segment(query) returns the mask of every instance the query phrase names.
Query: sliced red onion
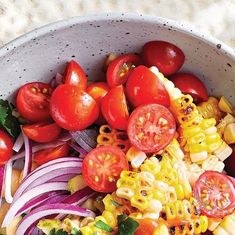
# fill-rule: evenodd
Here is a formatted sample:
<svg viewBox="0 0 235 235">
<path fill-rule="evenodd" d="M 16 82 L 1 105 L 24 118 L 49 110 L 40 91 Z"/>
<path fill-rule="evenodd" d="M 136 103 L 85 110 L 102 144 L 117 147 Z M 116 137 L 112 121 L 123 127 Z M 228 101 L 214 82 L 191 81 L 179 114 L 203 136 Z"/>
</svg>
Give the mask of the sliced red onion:
<svg viewBox="0 0 235 235">
<path fill-rule="evenodd" d="M 3 192 L 4 181 L 4 177 L 5 167 L 4 166 L 0 166 L 0 206 L 1 208 L 2 197 L 3 195 L 2 196 Z"/>
<path fill-rule="evenodd" d="M 12 175 L 12 166 L 13 162 L 12 161 L 8 161 L 5 166 L 4 184 L 5 190 L 5 198 L 6 202 L 10 204 L 11 202 L 12 204 L 13 198 L 11 193 L 11 189 Z"/>
<path fill-rule="evenodd" d="M 17 138 L 13 146 L 13 151 L 18 152 L 19 152 L 19 151 L 22 147 L 24 143 L 24 141 L 22 131 Z"/>
<path fill-rule="evenodd" d="M 38 179 L 37 184 L 41 184 L 45 183 L 47 179 L 41 177 L 44 175 L 48 175 L 48 178 L 54 176 L 49 173 L 52 171 L 54 171 L 58 169 L 60 170 L 60 173 L 58 174 L 62 175 L 67 173 L 66 169 L 68 168 L 72 168 L 72 167 L 77 169 L 79 174 L 82 163 L 80 162 L 73 161 L 69 161 L 67 162 L 63 162 L 51 165 L 49 165 L 43 168 L 41 168 L 32 172 L 28 177 L 23 180 L 15 193 L 14 197 L 14 201 L 18 199 L 22 194 L 25 190 L 26 188 L 30 187 L 32 183 Z M 58 176 L 57 174 L 56 177 Z"/>
<path fill-rule="evenodd" d="M 76 151 L 84 156 L 85 156 L 89 153 L 86 151 L 82 148 L 76 144 L 75 143 L 71 143 L 69 144 L 71 148 L 72 148 Z"/>
<path fill-rule="evenodd" d="M 25 163 L 24 165 L 22 179 L 23 179 L 31 172 L 32 164 L 32 149 L 31 142 L 27 136 L 23 133 L 23 132 L 22 130 L 23 140 L 24 138 L 25 154 Z"/>
<path fill-rule="evenodd" d="M 67 182 L 76 175 L 72 174 L 66 174 L 61 176 L 60 176 L 53 178 L 55 179 L 50 180 L 50 182 Z"/>
<path fill-rule="evenodd" d="M 14 201 L 11 205 L 3 221 L 2 226 L 2 227 L 6 227 L 11 221 L 15 216 L 18 211 L 29 201 L 38 196 L 48 192 L 59 191 L 68 189 L 67 188 L 67 183 L 61 182 L 52 182 L 50 183 L 46 183 L 32 189 L 28 191 L 19 197 L 18 200 Z"/>
<path fill-rule="evenodd" d="M 78 206 L 71 205 L 59 203 L 58 204 L 46 205 L 38 208 L 34 210 L 25 216 L 21 221 L 15 233 L 15 235 L 24 235 L 25 233 L 30 227 L 32 225 L 36 222 L 45 217 L 49 215 L 58 214 L 58 213 L 74 215 L 85 217 L 95 217 L 95 215 L 92 211 L 85 209 L 82 208 Z"/>
</svg>

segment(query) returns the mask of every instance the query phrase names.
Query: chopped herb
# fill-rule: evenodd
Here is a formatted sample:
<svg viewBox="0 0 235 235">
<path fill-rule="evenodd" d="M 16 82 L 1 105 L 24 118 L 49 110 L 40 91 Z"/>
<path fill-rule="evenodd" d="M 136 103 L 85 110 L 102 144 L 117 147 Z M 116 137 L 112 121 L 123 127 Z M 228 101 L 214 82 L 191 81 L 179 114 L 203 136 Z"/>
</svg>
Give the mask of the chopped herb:
<svg viewBox="0 0 235 235">
<path fill-rule="evenodd" d="M 21 214 L 22 218 L 26 216 L 28 214 L 25 213 L 23 213 Z M 1 234 L 0 233 L 0 235 L 1 235 Z"/>
<path fill-rule="evenodd" d="M 121 206 L 123 205 L 118 202 L 113 200 L 112 201 L 111 199 L 111 203 L 115 206 Z"/>
<path fill-rule="evenodd" d="M 113 232 L 112 226 L 111 228 L 108 224 L 107 224 L 100 220 L 96 222 L 94 226 L 101 229 L 102 230 L 109 232 Z"/>
<path fill-rule="evenodd" d="M 57 231 L 56 230 L 55 228 L 51 230 L 49 234 L 50 235 L 67 235 L 69 234 L 65 231 L 62 230 L 64 229 L 61 229 Z"/>
<path fill-rule="evenodd" d="M 118 219 L 118 235 L 134 235 L 135 232 L 139 225 L 140 224 L 131 218 L 124 214 L 120 215 L 119 215 L 117 219 Z"/>
<path fill-rule="evenodd" d="M 82 235 L 82 232 L 75 227 L 74 227 L 71 232 L 72 235 Z"/>
<path fill-rule="evenodd" d="M 20 127 L 18 119 L 12 115 L 12 107 L 8 101 L 1 99 L 0 100 L 0 126 L 4 129 L 12 136 L 16 138 L 20 132 Z"/>
<path fill-rule="evenodd" d="M 93 233 L 93 235 L 100 235 L 100 233 L 96 231 L 96 232 Z"/>
</svg>

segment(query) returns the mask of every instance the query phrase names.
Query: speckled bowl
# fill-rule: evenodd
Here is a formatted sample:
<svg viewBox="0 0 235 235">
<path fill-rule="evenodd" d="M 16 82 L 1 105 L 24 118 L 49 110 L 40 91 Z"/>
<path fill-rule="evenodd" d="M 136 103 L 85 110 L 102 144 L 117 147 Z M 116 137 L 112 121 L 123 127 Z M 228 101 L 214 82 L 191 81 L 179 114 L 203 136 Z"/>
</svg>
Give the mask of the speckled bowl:
<svg viewBox="0 0 235 235">
<path fill-rule="evenodd" d="M 123 14 L 104 14 L 100 15 L 74 18 L 47 25 L 39 29 L 36 29 L 9 43 L 0 50 L 0 75 L 1 81 L 0 92 L 0 96 L 4 98 L 9 98 L 16 90 L 21 85 L 30 81 L 47 81 L 53 77 L 57 72 L 63 71 L 65 62 L 72 59 L 76 60 L 83 66 L 90 80 L 96 80 L 103 76 L 101 69 L 104 56 L 111 52 L 120 53 L 135 52 L 139 52 L 144 43 L 151 40 L 165 40 L 175 44 L 182 49 L 186 56 L 186 60 L 182 70 L 194 72 L 206 83 L 210 92 L 216 95 L 220 95 L 224 94 L 235 104 L 235 51 L 214 38 L 209 37 L 193 30 L 189 27 L 183 24 L 162 18 L 130 14 Z"/>
</svg>

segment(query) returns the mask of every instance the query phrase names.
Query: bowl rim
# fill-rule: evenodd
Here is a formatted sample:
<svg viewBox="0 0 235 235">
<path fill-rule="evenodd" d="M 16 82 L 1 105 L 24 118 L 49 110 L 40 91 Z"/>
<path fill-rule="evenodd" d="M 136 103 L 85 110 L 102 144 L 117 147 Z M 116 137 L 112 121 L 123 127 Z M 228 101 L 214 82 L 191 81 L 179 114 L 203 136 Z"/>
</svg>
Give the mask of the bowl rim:
<svg viewBox="0 0 235 235">
<path fill-rule="evenodd" d="M 176 30 L 190 35 L 201 40 L 202 41 L 211 46 L 218 49 L 229 57 L 235 61 L 235 50 L 223 42 L 210 35 L 207 34 L 196 29 L 191 25 L 184 23 L 181 21 L 177 21 L 170 19 L 162 17 L 148 15 L 135 13 L 114 13 L 106 13 L 96 14 L 81 16 L 77 16 L 53 22 L 34 29 L 14 39 L 3 45 L 0 49 L 0 57 L 6 56 L 11 51 L 35 38 L 40 37 L 54 30 L 60 30 L 74 25 L 75 24 L 82 24 L 88 22 L 96 22 L 96 23 L 109 20 L 121 20 L 131 22 L 137 22 L 154 23 L 163 24 L 161 25 L 168 28 L 170 27 Z"/>
</svg>

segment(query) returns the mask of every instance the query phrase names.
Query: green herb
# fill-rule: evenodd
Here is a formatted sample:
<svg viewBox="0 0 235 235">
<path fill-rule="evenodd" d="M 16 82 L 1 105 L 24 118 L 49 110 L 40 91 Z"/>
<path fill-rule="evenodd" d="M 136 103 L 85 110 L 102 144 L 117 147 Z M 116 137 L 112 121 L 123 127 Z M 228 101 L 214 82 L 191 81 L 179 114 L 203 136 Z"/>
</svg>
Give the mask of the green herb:
<svg viewBox="0 0 235 235">
<path fill-rule="evenodd" d="M 17 137 L 20 132 L 20 127 L 18 119 L 12 115 L 12 106 L 6 100 L 0 99 L 0 126 L 6 130 L 11 136 L 16 137 Z"/>
<path fill-rule="evenodd" d="M 112 232 L 113 231 L 112 227 L 111 227 L 107 224 L 100 220 L 96 222 L 94 226 L 101 229 L 102 230 L 109 232 Z"/>
<path fill-rule="evenodd" d="M 126 215 L 124 214 L 120 215 L 119 215 L 117 219 L 118 219 L 118 235 L 133 235 L 138 227 L 139 225 L 139 223 L 134 220 Z"/>
<path fill-rule="evenodd" d="M 119 207 L 117 206 L 121 206 L 123 205 L 118 202 L 113 200 L 111 200 L 111 202 L 114 206 Z"/>
<path fill-rule="evenodd" d="M 65 231 L 62 230 L 64 229 L 61 229 L 57 231 L 56 230 L 55 228 L 51 230 L 49 234 L 50 235 L 67 235 L 69 234 Z"/>
<path fill-rule="evenodd" d="M 100 233 L 96 231 L 96 232 L 93 233 L 93 235 L 100 235 Z"/>
<path fill-rule="evenodd" d="M 23 213 L 21 214 L 22 218 L 26 216 L 28 214 L 25 213 Z"/>
<path fill-rule="evenodd" d="M 82 235 L 82 232 L 75 227 L 74 227 L 71 232 L 71 234 L 76 235 Z"/>
</svg>

